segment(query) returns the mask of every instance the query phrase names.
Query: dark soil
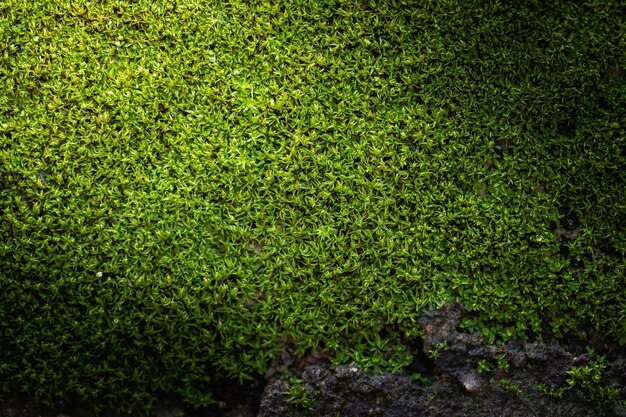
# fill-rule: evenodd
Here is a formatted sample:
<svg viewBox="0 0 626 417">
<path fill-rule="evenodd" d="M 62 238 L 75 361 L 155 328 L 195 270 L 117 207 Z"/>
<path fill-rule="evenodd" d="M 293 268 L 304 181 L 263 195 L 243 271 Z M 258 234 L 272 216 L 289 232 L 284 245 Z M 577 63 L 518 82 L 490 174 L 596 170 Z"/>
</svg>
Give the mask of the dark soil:
<svg viewBox="0 0 626 417">
<path fill-rule="evenodd" d="M 582 416 L 626 416 L 626 353 L 604 351 L 608 363 L 597 386 L 612 387 L 620 390 L 622 401 L 602 405 L 590 400 L 589 393 L 577 387 L 563 390 L 561 397 L 550 396 L 537 388 L 541 385 L 555 392 L 567 386 L 567 371 L 574 366 L 586 366 L 591 358 L 580 343 L 562 342 L 541 343 L 513 340 L 502 346 L 488 345 L 479 334 L 460 331 L 457 324 L 466 313 L 460 306 L 452 304 L 442 309 L 425 313 L 420 321 L 424 337 L 415 343 L 414 362 L 405 374 L 367 373 L 355 366 L 348 365 L 330 369 L 326 354 L 317 352 L 306 358 L 294 358 L 286 340 L 284 350 L 265 377 L 242 385 L 232 381 L 220 383 L 213 388 L 217 404 L 203 409 L 187 410 L 180 402 L 166 396 L 149 417 L 293 417 L 429 416 L 464 416 L 468 417 L 487 416 Z M 53 410 L 41 406 L 34 397 L 12 397 L 0 406 L 0 417 L 76 417 L 85 415 L 84 411 L 62 403 Z M 123 410 L 109 410 L 104 414 L 108 417 L 136 416 Z"/>
</svg>

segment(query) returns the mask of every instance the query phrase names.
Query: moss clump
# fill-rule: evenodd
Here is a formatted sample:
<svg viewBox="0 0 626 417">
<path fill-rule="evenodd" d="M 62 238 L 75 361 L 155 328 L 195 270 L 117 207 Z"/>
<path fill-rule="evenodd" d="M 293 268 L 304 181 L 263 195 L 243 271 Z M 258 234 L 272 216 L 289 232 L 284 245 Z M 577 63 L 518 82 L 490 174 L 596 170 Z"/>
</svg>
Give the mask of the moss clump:
<svg viewBox="0 0 626 417">
<path fill-rule="evenodd" d="M 599 407 L 615 409 L 626 406 L 626 402 L 618 387 L 614 386 L 610 386 L 603 383 L 603 375 L 607 365 L 606 359 L 589 348 L 589 360 L 587 364 L 582 366 L 573 366 L 566 372 L 567 376 L 565 381 L 566 385 L 558 389 L 550 388 L 546 384 L 541 384 L 536 387 L 538 391 L 549 395 L 556 398 L 561 398 L 563 394 L 570 390 L 575 390 L 580 392 L 590 401 Z"/>
<path fill-rule="evenodd" d="M 309 411 L 313 410 L 315 400 L 314 399 L 314 394 L 309 388 L 304 385 L 302 380 L 295 378 L 291 378 L 291 385 L 289 389 L 286 393 L 287 397 L 287 402 L 303 408 Z"/>
<path fill-rule="evenodd" d="M 377 343 L 417 334 L 416 320 L 422 307 L 456 299 L 478 314 L 477 326 L 500 325 L 503 337 L 539 330 L 546 316 L 558 333 L 590 324 L 620 343 L 626 342 L 625 213 L 625 21 L 621 2 L 563 2 L 399 1 L 159 1 L 9 0 L 0 3 L 0 237 L 0 390 L 32 391 L 46 398 L 73 397 L 98 405 L 149 406 L 155 392 L 176 391 L 194 405 L 210 402 L 209 382 L 222 375 L 244 377 L 262 370 L 274 354 L 279 336 L 292 337 L 300 353 L 319 346 L 336 350 L 352 339 L 352 351 L 382 352 Z"/>
</svg>

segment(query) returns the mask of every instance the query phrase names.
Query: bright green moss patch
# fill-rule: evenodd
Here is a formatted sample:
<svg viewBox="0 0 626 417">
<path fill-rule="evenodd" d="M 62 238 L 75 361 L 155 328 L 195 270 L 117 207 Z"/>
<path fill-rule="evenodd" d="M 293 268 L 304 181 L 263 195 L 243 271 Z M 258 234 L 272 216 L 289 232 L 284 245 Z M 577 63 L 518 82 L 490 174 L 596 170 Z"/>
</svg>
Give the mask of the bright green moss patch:
<svg viewBox="0 0 626 417">
<path fill-rule="evenodd" d="M 362 356 L 381 359 L 394 349 L 386 340 L 416 335 L 420 308 L 458 299 L 478 315 L 477 326 L 488 332 L 502 325 L 498 338 L 539 330 L 545 321 L 561 334 L 589 324 L 621 344 L 626 341 L 625 215 L 626 21 L 621 2 L 489 2 L 245 1 L 215 2 L 196 0 L 159 1 L 9 0 L 0 3 L 0 337 L 0 389 L 25 390 L 51 398 L 69 396 L 100 404 L 149 405 L 155 391 L 177 391 L 193 404 L 209 402 L 208 383 L 222 375 L 244 377 L 263 370 L 275 352 L 279 336 L 290 336 L 301 353 L 314 347 L 339 348 L 349 339 Z"/>
</svg>

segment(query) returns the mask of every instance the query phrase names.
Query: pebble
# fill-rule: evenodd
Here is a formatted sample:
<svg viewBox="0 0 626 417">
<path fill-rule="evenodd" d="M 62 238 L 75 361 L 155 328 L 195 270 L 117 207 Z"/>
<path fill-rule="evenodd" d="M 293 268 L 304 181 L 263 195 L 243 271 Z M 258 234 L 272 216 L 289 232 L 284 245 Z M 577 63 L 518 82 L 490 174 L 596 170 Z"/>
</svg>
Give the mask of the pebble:
<svg viewBox="0 0 626 417">
<path fill-rule="evenodd" d="M 354 365 L 344 365 L 338 366 L 335 370 L 335 374 L 338 379 L 354 378 L 355 377 L 361 376 L 363 372 L 362 369 Z"/>
<path fill-rule="evenodd" d="M 462 375 L 458 378 L 459 383 L 461 384 L 465 391 L 472 394 L 476 393 L 480 391 L 484 388 L 484 382 L 475 370 L 471 370 L 466 373 Z"/>
</svg>

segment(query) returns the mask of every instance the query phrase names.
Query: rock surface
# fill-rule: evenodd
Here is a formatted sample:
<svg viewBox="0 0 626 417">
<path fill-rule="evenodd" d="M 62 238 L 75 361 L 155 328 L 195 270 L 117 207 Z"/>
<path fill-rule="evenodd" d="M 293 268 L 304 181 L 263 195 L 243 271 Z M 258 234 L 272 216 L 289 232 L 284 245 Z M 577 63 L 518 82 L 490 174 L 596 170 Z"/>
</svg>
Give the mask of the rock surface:
<svg viewBox="0 0 626 417">
<path fill-rule="evenodd" d="M 561 398 L 555 398 L 537 390 L 538 385 L 543 384 L 550 389 L 556 390 L 566 385 L 567 371 L 573 366 L 584 366 L 589 360 L 588 354 L 577 355 L 558 345 L 544 345 L 516 340 L 500 347 L 488 345 L 480 335 L 462 332 L 456 329 L 465 312 L 460 306 L 452 304 L 440 310 L 427 312 L 420 321 L 423 332 L 423 354 L 418 360 L 431 362 L 414 364 L 418 369 L 432 369 L 427 377 L 430 383 L 424 386 L 408 376 L 392 375 L 388 373 L 368 374 L 353 366 L 338 367 L 334 370 L 319 366 L 308 367 L 302 374 L 302 383 L 312 400 L 308 408 L 289 400 L 292 384 L 287 380 L 278 380 L 268 385 L 262 398 L 259 417 L 280 417 L 284 416 L 305 417 L 358 417 L 365 416 L 484 417 L 571 416 L 590 417 L 626 416 L 626 406 L 617 406 L 602 409 L 591 403 L 577 389 L 565 390 Z M 623 354 L 614 357 L 606 371 L 604 383 L 621 389 L 622 397 L 626 392 L 626 368 Z M 491 371 L 478 372 L 479 362 L 491 365 Z"/>
</svg>

